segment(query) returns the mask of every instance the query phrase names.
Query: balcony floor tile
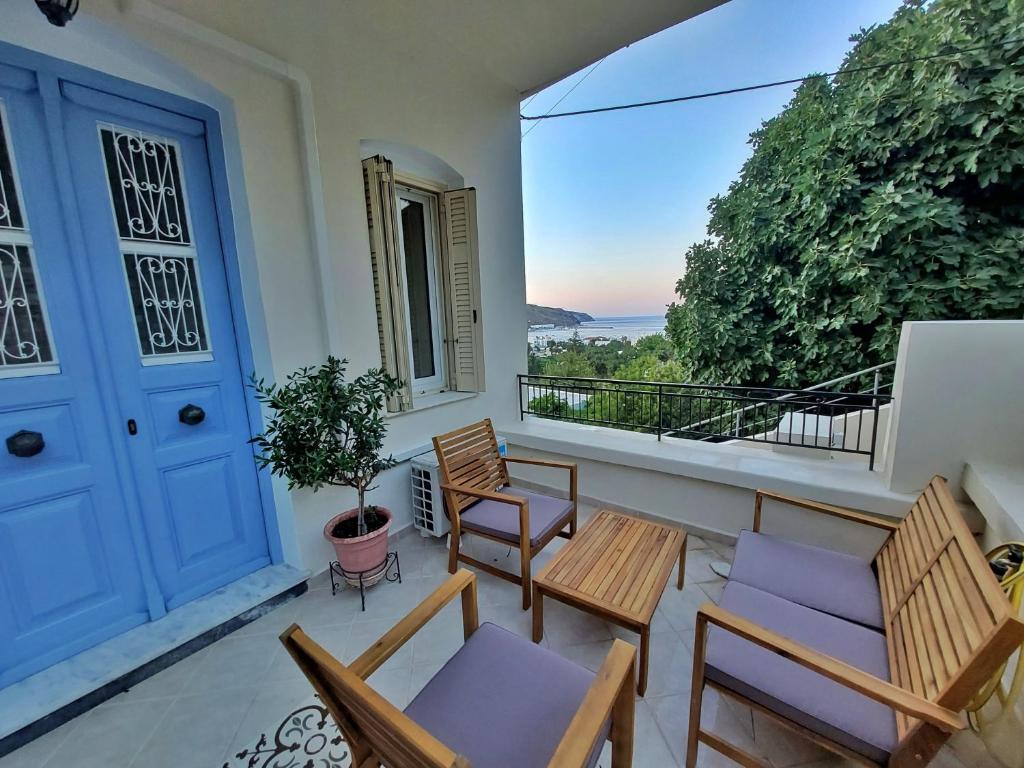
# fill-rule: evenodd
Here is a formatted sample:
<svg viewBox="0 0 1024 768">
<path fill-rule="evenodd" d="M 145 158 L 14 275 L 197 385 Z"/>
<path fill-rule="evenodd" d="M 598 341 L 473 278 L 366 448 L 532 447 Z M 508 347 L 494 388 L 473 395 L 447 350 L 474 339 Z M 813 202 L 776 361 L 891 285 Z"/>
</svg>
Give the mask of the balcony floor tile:
<svg viewBox="0 0 1024 768">
<path fill-rule="evenodd" d="M 159 768 L 183 765 L 247 767 L 261 734 L 265 734 L 272 750 L 276 733 L 297 711 L 318 713 L 313 691 L 278 641 L 277 634 L 296 621 L 316 640 L 343 662 L 351 662 L 411 608 L 445 580 L 448 554 L 443 542 L 406 535 L 399 540 L 404 583 L 383 583 L 367 591 L 367 612 L 360 611 L 358 592 L 347 588 L 332 596 L 329 578 L 323 574 L 311 579 L 309 592 L 36 741 L 0 759 L 0 768 Z M 674 575 L 659 605 L 653 623 L 648 695 L 637 703 L 634 767 L 639 768 L 678 768 L 684 757 L 692 657 L 694 616 L 700 603 L 719 598 L 724 581 L 710 571 L 709 563 L 733 556 L 730 547 L 690 536 L 684 591 L 674 589 Z M 710 690 L 704 696 L 703 723 L 712 730 L 769 761 L 776 768 L 838 768 L 846 764 L 752 713 L 749 709 Z M 462 639 L 461 613 L 457 600 L 370 678 L 371 685 L 398 707 L 405 707 L 458 647 Z M 615 637 L 637 644 L 637 635 L 550 599 L 545 602 L 545 645 L 591 670 L 597 670 Z M 528 638 L 531 632 L 531 613 L 520 609 L 521 592 L 517 586 L 480 572 L 478 584 L 480 621 L 490 621 Z M 964 768 L 968 765 L 989 765 L 983 744 L 970 733 L 963 733 L 933 763 L 938 768 Z M 337 733 L 332 723 L 315 716 L 305 721 L 307 743 L 328 744 Z M 723 757 L 702 747 L 697 764 L 702 768 L 734 765 Z M 477 548 L 495 558 L 506 558 L 509 571 L 519 569 L 515 550 L 508 558 L 503 549 Z M 606 746 L 600 765 L 609 768 L 611 754 Z M 594 510 L 583 506 L 580 517 L 587 518 Z M 345 750 L 343 744 L 324 748 Z M 538 557 L 534 571 L 544 564 Z"/>
</svg>

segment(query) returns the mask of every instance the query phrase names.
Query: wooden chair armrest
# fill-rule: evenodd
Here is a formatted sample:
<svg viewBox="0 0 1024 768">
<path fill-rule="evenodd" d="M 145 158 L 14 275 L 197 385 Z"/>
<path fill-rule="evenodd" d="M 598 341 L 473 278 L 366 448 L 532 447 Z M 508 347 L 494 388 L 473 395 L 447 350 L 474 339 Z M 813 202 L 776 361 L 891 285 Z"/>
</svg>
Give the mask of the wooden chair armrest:
<svg viewBox="0 0 1024 768">
<path fill-rule="evenodd" d="M 578 465 L 574 462 L 569 462 L 522 457 L 504 456 L 501 460 L 506 463 L 515 463 L 559 469 L 566 469 L 569 473 L 569 491 L 570 501 L 577 502 L 577 485 Z"/>
<path fill-rule="evenodd" d="M 479 626 L 477 603 L 476 575 L 467 570 L 461 569 L 448 579 L 362 654 L 349 666 L 350 670 L 365 680 L 409 640 L 434 616 L 457 596 L 461 595 L 464 631 L 464 638 L 468 639 Z"/>
<path fill-rule="evenodd" d="M 587 761 L 604 725 L 612 715 L 618 699 L 623 691 L 628 693 L 629 705 L 634 706 L 635 665 L 636 649 L 629 643 L 616 639 L 578 709 L 570 723 L 549 763 L 547 768 L 583 768 Z"/>
<path fill-rule="evenodd" d="M 522 508 L 528 506 L 528 500 L 522 498 L 514 497 L 465 485 L 456 484 L 442 483 L 441 487 L 443 491 L 458 493 L 475 497 L 480 499 L 484 499 L 512 505 Z"/>
<path fill-rule="evenodd" d="M 755 504 L 753 529 L 756 533 L 760 529 L 761 507 L 763 499 L 772 499 L 789 505 L 822 513 L 849 521 L 871 526 L 892 532 L 898 528 L 898 523 L 877 516 L 865 514 L 841 507 L 792 496 L 769 490 L 757 489 L 755 497 Z"/>
<path fill-rule="evenodd" d="M 794 662 L 896 710 L 929 723 L 949 734 L 964 729 L 964 723 L 959 714 L 835 658 L 814 650 L 734 614 L 710 602 L 706 602 L 697 610 L 697 634 L 704 632 L 706 624 L 710 623 Z"/>
<path fill-rule="evenodd" d="M 503 456 L 501 460 L 508 462 L 564 469 L 571 471 L 576 471 L 578 467 L 577 463 L 572 462 L 549 460 L 525 457 L 507 456 Z"/>
</svg>

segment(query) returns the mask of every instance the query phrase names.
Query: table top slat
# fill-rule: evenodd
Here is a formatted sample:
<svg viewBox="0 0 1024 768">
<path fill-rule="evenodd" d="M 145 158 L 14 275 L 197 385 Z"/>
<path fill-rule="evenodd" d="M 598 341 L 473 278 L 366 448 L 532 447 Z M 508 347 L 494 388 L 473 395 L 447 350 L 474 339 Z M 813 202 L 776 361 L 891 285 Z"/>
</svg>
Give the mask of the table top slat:
<svg viewBox="0 0 1024 768">
<path fill-rule="evenodd" d="M 627 525 L 625 520 L 606 519 L 600 521 L 592 537 L 585 541 L 577 534 L 578 545 L 570 550 L 570 546 L 564 547 L 552 562 L 548 570 L 559 583 L 570 584 L 576 581 L 579 575 L 588 571 L 601 556 L 601 549 L 604 538 L 604 533 L 611 533 L 616 529 L 622 529 Z M 561 567 L 556 567 L 557 562 Z"/>
<path fill-rule="evenodd" d="M 535 582 L 541 587 L 633 622 L 647 623 L 651 618 L 687 536 L 682 529 L 607 510 L 600 510 L 535 578 Z"/>
<path fill-rule="evenodd" d="M 581 591 L 601 595 L 608 589 L 608 585 L 616 580 L 618 574 L 630 555 L 643 541 L 643 528 L 630 520 L 618 535 L 603 535 L 600 545 L 602 560 L 601 565 L 593 570 L 581 581 L 571 586 Z"/>
<path fill-rule="evenodd" d="M 619 586 L 613 595 L 609 595 L 613 604 L 620 605 L 626 608 L 632 601 L 632 595 L 639 589 L 640 583 L 652 565 L 652 559 L 658 548 L 660 531 L 649 530 L 644 533 L 643 548 L 633 557 L 629 559 L 629 572 L 627 577 Z"/>
</svg>

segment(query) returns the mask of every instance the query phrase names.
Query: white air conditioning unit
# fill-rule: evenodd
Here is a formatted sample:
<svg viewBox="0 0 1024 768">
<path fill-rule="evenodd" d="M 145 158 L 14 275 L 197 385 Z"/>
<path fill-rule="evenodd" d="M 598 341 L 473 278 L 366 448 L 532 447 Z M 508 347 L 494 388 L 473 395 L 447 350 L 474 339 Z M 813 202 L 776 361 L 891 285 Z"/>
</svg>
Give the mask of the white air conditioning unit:
<svg viewBox="0 0 1024 768">
<path fill-rule="evenodd" d="M 450 525 L 444 510 L 444 504 L 439 465 L 435 454 L 433 450 L 413 457 L 410 461 L 413 523 L 423 536 L 441 537 L 447 535 L 450 529 Z M 499 452 L 505 456 L 507 449 L 507 444 L 505 438 L 497 437 Z"/>
</svg>

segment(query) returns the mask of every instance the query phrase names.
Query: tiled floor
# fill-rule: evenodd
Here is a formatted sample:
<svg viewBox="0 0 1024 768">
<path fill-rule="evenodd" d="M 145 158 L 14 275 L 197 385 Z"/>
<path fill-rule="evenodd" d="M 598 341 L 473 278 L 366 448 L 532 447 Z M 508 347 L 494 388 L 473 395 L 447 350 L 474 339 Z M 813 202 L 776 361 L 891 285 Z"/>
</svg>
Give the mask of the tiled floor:
<svg viewBox="0 0 1024 768">
<path fill-rule="evenodd" d="M 73 721 L 0 760 L 0 768 L 176 768 L 183 765 L 218 768 L 265 732 L 271 735 L 285 716 L 311 699 L 311 688 L 282 648 L 276 636 L 294 621 L 342 661 L 351 661 L 446 577 L 446 553 L 441 543 L 413 535 L 400 538 L 403 584 L 382 583 L 368 592 L 366 613 L 360 611 L 357 591 L 346 590 L 333 597 L 326 574 L 313 579 L 306 594 Z M 688 710 L 695 609 L 704 601 L 719 597 L 724 582 L 708 568 L 712 561 L 731 558 L 732 549 L 690 536 L 685 588 L 679 593 L 670 582 L 653 621 L 650 680 L 646 698 L 638 700 L 634 764 L 638 768 L 671 768 L 681 765 Z M 705 695 L 704 725 L 780 768 L 841 766 L 845 763 L 795 737 L 742 706 L 708 691 Z M 403 708 L 463 641 L 458 601 L 453 603 L 369 679 L 373 686 L 396 705 Z M 596 670 L 615 636 L 635 643 L 637 636 L 550 600 L 545 602 L 545 645 L 585 666 Z M 482 573 L 478 581 L 480 621 L 491 621 L 529 638 L 531 614 L 520 609 L 521 592 L 517 586 Z M 943 768 L 998 768 L 970 733 L 958 736 L 933 765 Z M 726 758 L 701 748 L 700 766 L 733 766 Z M 551 553 L 546 552 L 533 562 L 536 572 Z M 513 550 L 508 567 L 516 569 L 519 555 Z M 607 750 L 601 764 L 608 767 Z"/>
</svg>

